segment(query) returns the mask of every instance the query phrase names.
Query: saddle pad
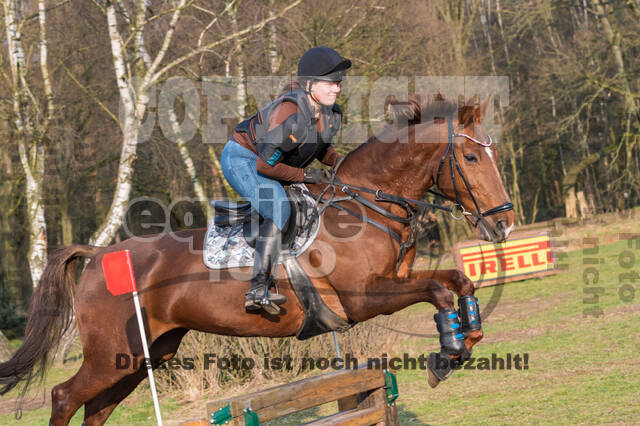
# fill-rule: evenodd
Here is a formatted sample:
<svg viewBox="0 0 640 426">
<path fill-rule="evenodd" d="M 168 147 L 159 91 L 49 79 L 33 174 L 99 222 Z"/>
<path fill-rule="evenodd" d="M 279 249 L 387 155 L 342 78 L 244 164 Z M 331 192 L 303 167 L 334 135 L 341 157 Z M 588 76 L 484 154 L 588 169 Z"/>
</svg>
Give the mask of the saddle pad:
<svg viewBox="0 0 640 426">
<path fill-rule="evenodd" d="M 243 234 L 243 225 L 221 226 L 216 225 L 212 218 L 206 233 L 203 246 L 203 259 L 206 266 L 211 269 L 220 269 L 238 267 L 252 266 L 254 258 L 254 249 L 247 244 Z M 306 212 L 301 215 L 307 218 L 307 222 L 302 226 L 298 225 L 298 231 L 289 248 L 289 253 L 295 257 L 303 253 L 314 241 L 320 229 L 320 219 L 314 214 L 315 200 L 308 194 L 304 186 L 304 191 L 300 191 L 304 194 Z M 295 219 L 296 212 L 292 210 L 291 215 Z M 308 221 L 314 221 L 309 227 Z"/>
</svg>

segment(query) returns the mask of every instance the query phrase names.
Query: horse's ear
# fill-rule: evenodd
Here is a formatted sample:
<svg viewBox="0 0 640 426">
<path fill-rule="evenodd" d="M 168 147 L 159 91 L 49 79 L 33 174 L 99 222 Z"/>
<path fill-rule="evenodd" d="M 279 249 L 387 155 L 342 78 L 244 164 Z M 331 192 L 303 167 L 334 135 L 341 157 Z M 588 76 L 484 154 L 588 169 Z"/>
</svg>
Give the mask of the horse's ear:
<svg viewBox="0 0 640 426">
<path fill-rule="evenodd" d="M 483 121 L 486 116 L 491 97 L 490 94 L 479 106 L 475 108 L 473 121 L 475 122 L 473 123 L 480 123 Z"/>
<path fill-rule="evenodd" d="M 458 110 L 458 123 L 464 128 L 471 124 L 474 120 L 475 108 L 471 105 L 461 105 Z"/>
</svg>

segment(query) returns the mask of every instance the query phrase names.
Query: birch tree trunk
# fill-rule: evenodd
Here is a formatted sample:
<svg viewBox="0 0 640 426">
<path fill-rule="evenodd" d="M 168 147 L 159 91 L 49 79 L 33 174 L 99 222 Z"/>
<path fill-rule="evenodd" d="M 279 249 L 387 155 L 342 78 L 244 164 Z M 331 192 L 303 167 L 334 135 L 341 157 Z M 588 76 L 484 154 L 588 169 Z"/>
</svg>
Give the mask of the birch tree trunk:
<svg viewBox="0 0 640 426">
<path fill-rule="evenodd" d="M 514 211 L 517 219 L 517 223 L 524 223 L 524 214 L 519 181 L 519 174 L 517 162 L 518 154 L 514 147 L 514 142 L 513 138 L 507 135 L 507 132 L 503 132 L 503 136 L 508 150 L 509 163 L 511 168 L 511 176 L 512 180 L 511 184 L 511 198 L 514 205 Z M 500 115 L 501 120 L 503 123 L 500 127 L 504 127 L 503 114 L 501 110 Z"/>
<path fill-rule="evenodd" d="M 107 25 L 110 38 L 110 44 L 116 79 L 120 100 L 120 122 L 123 138 L 117 177 L 116 187 L 110 208 L 103 223 L 90 239 L 90 244 L 101 246 L 107 245 L 112 241 L 121 225 L 125 216 L 131 192 L 135 161 L 137 154 L 138 139 L 139 129 L 147 108 L 149 100 L 148 91 L 151 85 L 152 78 L 163 59 L 169 47 L 182 11 L 185 6 L 186 0 L 180 0 L 173 12 L 169 27 L 163 40 L 162 46 L 153 61 L 147 54 L 144 45 L 146 0 L 138 0 L 135 24 L 133 28 L 136 47 L 134 54 L 129 59 L 123 49 L 123 38 L 118 27 L 117 17 L 113 2 L 108 1 L 106 8 Z M 141 74 L 141 85 L 134 86 L 128 77 L 133 69 Z"/>
<path fill-rule="evenodd" d="M 198 176 L 194 163 L 187 146 L 187 142 L 182 133 L 174 108 L 169 108 L 169 117 L 175 138 L 175 142 L 177 146 L 187 172 L 192 182 L 194 192 L 200 203 L 203 211 L 207 216 L 207 221 L 215 215 L 213 209 L 208 200 L 208 198 L 203 185 Z M 189 112 L 187 107 L 185 107 L 185 119 L 189 118 L 193 120 L 193 117 L 188 117 Z"/>
<path fill-rule="evenodd" d="M 493 43 L 491 34 L 490 19 L 490 8 L 491 10 L 490 0 L 487 0 L 486 7 L 482 7 L 480 18 L 484 33 L 487 40 L 490 57 L 491 63 L 492 74 L 497 75 L 496 68 L 493 47 Z"/>
<path fill-rule="evenodd" d="M 503 42 L 503 48 L 504 48 L 506 64 L 510 65 L 511 61 L 510 60 L 510 56 L 508 46 L 508 42 L 506 38 L 503 25 L 501 5 L 500 0 L 496 0 L 496 7 L 497 17 L 501 35 Z"/>
<path fill-rule="evenodd" d="M 272 20 L 269 24 L 267 28 L 268 34 L 268 54 L 270 69 L 270 74 L 275 75 L 279 68 L 280 63 L 279 63 L 277 47 L 277 32 L 275 20 Z M 274 4 L 275 0 L 269 0 L 268 11 L 269 17 L 275 17 Z"/>
<path fill-rule="evenodd" d="M 621 145 L 614 156 L 614 163 L 618 158 L 618 154 L 624 146 L 624 164 L 620 168 L 622 188 L 620 192 L 627 194 L 632 191 L 637 191 L 637 186 L 639 166 L 638 155 L 638 139 L 635 135 L 640 129 L 640 117 L 637 100 L 638 96 L 633 93 L 633 81 L 626 70 L 621 41 L 621 34 L 617 27 L 614 15 L 610 11 L 611 5 L 604 3 L 600 0 L 596 0 L 593 5 L 601 23 L 603 31 L 610 46 L 616 68 L 616 74 L 614 78 L 620 86 L 615 92 L 622 92 L 625 108 L 622 126 Z M 626 199 L 628 195 L 618 198 L 618 208 L 623 209 L 628 207 Z M 630 2 L 629 5 L 633 7 L 637 2 Z"/>
<path fill-rule="evenodd" d="M 239 37 L 234 39 L 234 49 L 232 55 L 236 60 L 237 66 L 235 67 L 236 71 L 236 78 L 239 83 L 236 89 L 236 94 L 237 108 L 236 115 L 240 121 L 245 118 L 245 108 L 247 101 L 247 94 L 245 68 L 243 57 L 243 47 L 241 39 Z M 238 33 L 237 9 L 240 2 L 236 2 L 229 10 L 233 33 Z M 230 77 L 230 69 L 227 67 L 227 77 Z M 270 14 L 270 18 L 275 15 Z M 270 23 L 274 23 L 273 19 Z"/>
<path fill-rule="evenodd" d="M 27 83 L 27 71 L 21 31 L 23 23 L 19 15 L 23 4 L 20 0 L 4 0 L 3 4 L 11 78 L 11 87 L 13 106 L 13 135 L 18 145 L 18 153 L 25 176 L 25 196 L 27 203 L 27 215 L 29 234 L 28 262 L 33 286 L 37 286 L 47 261 L 47 232 L 43 199 L 43 183 L 45 175 L 45 154 L 44 143 L 49 123 L 53 116 L 54 109 L 52 92 L 48 69 L 48 63 L 46 29 L 46 14 L 43 0 L 38 1 L 39 10 L 38 15 L 40 30 L 39 39 L 40 67 L 45 94 L 46 113 L 39 111 L 40 107 Z"/>
<path fill-rule="evenodd" d="M 136 111 L 137 105 L 133 91 L 128 84 L 127 71 L 127 59 L 123 50 L 123 42 L 118 26 L 115 8 L 112 2 L 108 0 L 106 10 L 107 23 L 110 40 L 110 44 L 120 101 L 121 128 L 123 135 L 123 141 L 117 175 L 116 187 L 110 208 L 103 223 L 88 242 L 92 245 L 104 246 L 109 244 L 122 224 L 131 190 L 135 159 L 137 154 L 138 130 L 139 121 L 138 115 L 143 116 L 146 105 L 141 98 L 138 102 L 143 111 Z"/>
<path fill-rule="evenodd" d="M 621 41 L 621 37 L 618 31 L 614 29 L 608 17 L 608 13 L 600 0 L 596 0 L 594 3 L 595 9 L 601 21 L 604 32 L 611 47 L 617 71 L 617 75 L 623 86 L 625 101 L 630 113 L 635 113 L 637 108 L 631 89 L 631 85 L 625 71 L 624 60 L 620 43 Z"/>
</svg>

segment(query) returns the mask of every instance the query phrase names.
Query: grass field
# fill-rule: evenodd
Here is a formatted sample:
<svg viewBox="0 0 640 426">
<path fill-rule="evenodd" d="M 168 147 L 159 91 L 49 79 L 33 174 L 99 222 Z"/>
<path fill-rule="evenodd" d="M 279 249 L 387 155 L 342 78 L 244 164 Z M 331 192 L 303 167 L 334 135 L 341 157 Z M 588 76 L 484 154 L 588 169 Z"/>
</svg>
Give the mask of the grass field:
<svg viewBox="0 0 640 426">
<path fill-rule="evenodd" d="M 562 270 L 553 276 L 480 289 L 476 293 L 483 307 L 491 300 L 498 301 L 494 311 L 483 319 L 485 338 L 476 348 L 473 355 L 478 358 L 502 357 L 528 354 L 528 369 L 461 370 L 434 389 L 429 388 L 424 370 L 401 370 L 397 373 L 400 392 L 398 403 L 401 424 L 462 424 L 547 423 L 551 424 L 602 423 L 640 424 L 640 261 L 640 241 L 633 246 L 615 236 L 598 239 L 608 243 L 599 245 L 597 254 L 586 254 L 581 250 L 572 250 L 558 260 Z M 148 388 L 145 381 L 112 415 L 109 425 L 154 424 L 153 411 Z M 433 319 L 434 307 L 420 303 L 398 314 L 397 328 L 406 332 L 432 335 L 436 333 Z M 8 413 L 12 405 L 10 396 L 0 401 L 0 424 L 46 425 L 49 415 L 49 403 L 30 411 L 25 410 L 21 422 Z M 436 337 L 402 337 L 389 357 L 407 355 L 416 357 L 436 350 L 438 346 Z M 177 424 L 177 420 L 202 416 L 201 404 L 183 404 L 164 397 L 161 407 L 167 424 Z M 276 424 L 295 424 L 335 412 L 335 403 L 285 418 Z M 47 380 L 47 388 L 74 373 L 78 363 L 52 370 Z M 599 274 L 598 282 L 591 285 L 593 274 L 586 283 L 583 274 L 585 268 L 594 266 Z M 621 289 L 620 274 L 630 272 L 639 274 L 635 281 L 624 281 L 632 286 Z M 597 288 L 598 300 L 594 302 L 590 288 Z M 71 424 L 81 425 L 81 411 Z M 598 308 L 603 315 L 593 316 L 587 313 Z M 42 405 L 41 399 L 30 403 L 30 407 Z M 597 258 L 597 265 L 588 264 Z M 334 355 L 330 347 L 327 356 Z"/>
</svg>

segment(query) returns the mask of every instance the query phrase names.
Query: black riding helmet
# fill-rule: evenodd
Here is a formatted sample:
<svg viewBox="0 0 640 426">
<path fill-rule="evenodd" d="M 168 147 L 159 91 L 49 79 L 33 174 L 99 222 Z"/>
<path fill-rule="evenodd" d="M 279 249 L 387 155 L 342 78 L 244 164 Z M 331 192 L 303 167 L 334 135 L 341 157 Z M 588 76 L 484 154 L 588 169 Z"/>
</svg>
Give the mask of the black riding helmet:
<svg viewBox="0 0 640 426">
<path fill-rule="evenodd" d="M 306 88 L 306 81 L 311 79 L 312 85 L 314 80 L 333 81 L 341 81 L 345 79 L 346 71 L 352 65 L 351 61 L 340 56 L 334 49 L 327 47 L 313 47 L 303 54 L 298 63 L 298 78 L 303 88 Z"/>
</svg>

